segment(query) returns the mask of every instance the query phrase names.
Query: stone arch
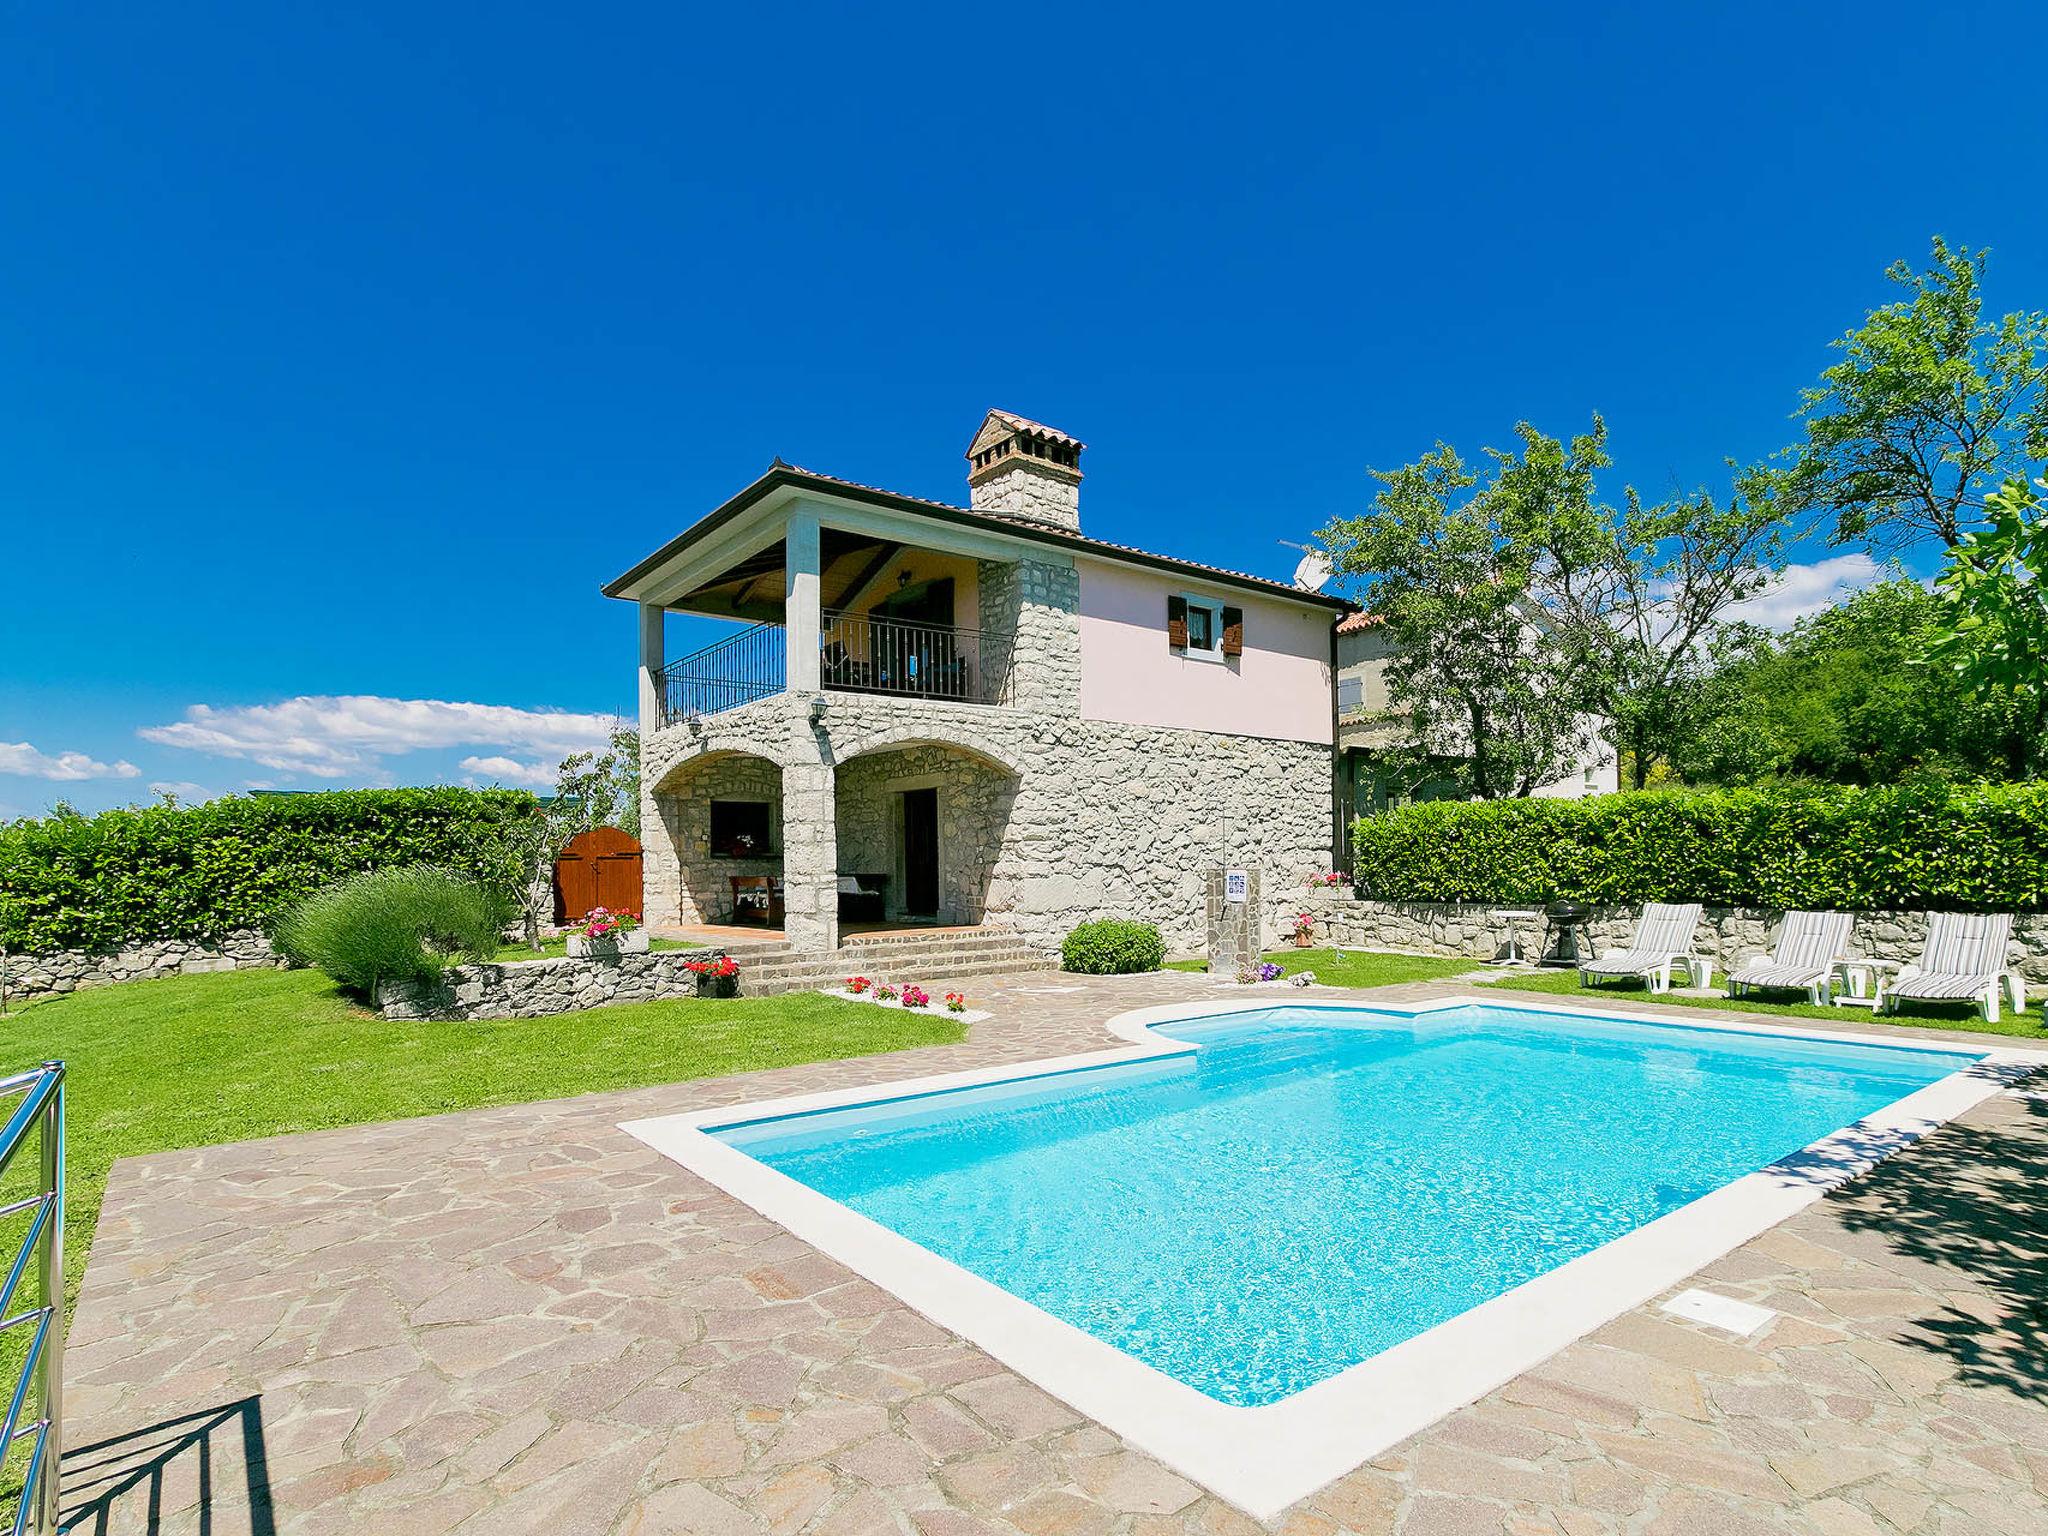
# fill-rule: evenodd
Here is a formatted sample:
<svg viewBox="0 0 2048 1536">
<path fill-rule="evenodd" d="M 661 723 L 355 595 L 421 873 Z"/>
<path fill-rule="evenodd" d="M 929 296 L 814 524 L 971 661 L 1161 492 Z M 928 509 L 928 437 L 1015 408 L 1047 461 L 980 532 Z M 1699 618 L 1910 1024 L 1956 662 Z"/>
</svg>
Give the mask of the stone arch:
<svg viewBox="0 0 2048 1536">
<path fill-rule="evenodd" d="M 991 743 L 963 741 L 954 731 L 906 725 L 861 736 L 857 750 L 836 756 L 833 783 L 834 865 L 839 876 L 870 887 L 864 876 L 880 876 L 883 883 L 882 919 L 891 922 L 928 920 L 944 924 L 1003 923 L 1012 905 L 1003 876 L 1011 817 L 1022 776 Z M 929 837 L 912 830 L 913 819 L 925 816 Z"/>
<path fill-rule="evenodd" d="M 650 796 L 655 818 L 644 843 L 650 920 L 688 925 L 725 923 L 734 917 L 734 877 L 783 879 L 785 766 L 753 741 L 727 745 L 708 738 L 704 748 L 671 765 L 653 785 Z M 747 846 L 764 835 L 766 846 Z M 714 830 L 725 840 L 723 846 L 714 841 Z M 759 807 L 757 813 L 732 808 Z"/>
<path fill-rule="evenodd" d="M 905 724 L 856 733 L 843 743 L 836 734 L 832 737 L 833 762 L 836 769 L 878 753 L 921 747 L 943 749 L 977 759 L 990 769 L 1013 778 L 1021 777 L 1022 769 L 1012 759 L 1015 754 L 1011 744 L 997 742 L 992 734 L 950 723 L 937 727 L 927 724 Z"/>
</svg>

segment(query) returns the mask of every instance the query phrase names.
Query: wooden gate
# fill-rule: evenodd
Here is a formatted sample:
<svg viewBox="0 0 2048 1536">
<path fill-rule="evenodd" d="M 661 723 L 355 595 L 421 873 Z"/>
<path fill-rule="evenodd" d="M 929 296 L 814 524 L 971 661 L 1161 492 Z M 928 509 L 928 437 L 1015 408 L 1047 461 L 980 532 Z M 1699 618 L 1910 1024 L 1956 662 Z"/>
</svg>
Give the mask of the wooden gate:
<svg viewBox="0 0 2048 1536">
<path fill-rule="evenodd" d="M 638 914 L 643 912 L 642 845 L 620 829 L 608 826 L 581 833 L 570 841 L 554 866 L 554 922 L 558 924 L 579 920 L 595 907 Z"/>
</svg>

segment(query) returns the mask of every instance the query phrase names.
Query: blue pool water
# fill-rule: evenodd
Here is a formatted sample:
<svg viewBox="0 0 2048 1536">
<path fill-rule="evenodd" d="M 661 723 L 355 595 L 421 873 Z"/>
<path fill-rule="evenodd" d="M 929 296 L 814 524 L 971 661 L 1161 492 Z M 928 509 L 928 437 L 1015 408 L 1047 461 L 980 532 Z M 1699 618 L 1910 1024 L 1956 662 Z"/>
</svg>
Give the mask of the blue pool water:
<svg viewBox="0 0 2048 1536">
<path fill-rule="evenodd" d="M 1485 1006 L 1418 1016 L 1286 1007 L 1165 1027 L 1195 1054 L 726 1128 L 714 1133 L 734 1147 L 1220 1401 L 1252 1407 L 1288 1396 L 1801 1148 L 1977 1060 L 1976 1056 L 1768 1038 Z"/>
</svg>

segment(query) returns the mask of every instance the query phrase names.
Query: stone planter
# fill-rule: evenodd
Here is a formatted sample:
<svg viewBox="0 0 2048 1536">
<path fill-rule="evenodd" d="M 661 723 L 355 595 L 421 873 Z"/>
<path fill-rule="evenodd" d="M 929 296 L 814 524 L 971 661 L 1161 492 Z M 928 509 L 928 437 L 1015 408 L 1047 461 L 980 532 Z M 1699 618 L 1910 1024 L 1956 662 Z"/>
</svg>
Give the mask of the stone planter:
<svg viewBox="0 0 2048 1536">
<path fill-rule="evenodd" d="M 625 933 L 592 938 L 573 932 L 567 935 L 567 953 L 572 958 L 612 959 L 623 954 L 641 954 L 650 952 L 649 932 L 642 928 Z"/>
</svg>

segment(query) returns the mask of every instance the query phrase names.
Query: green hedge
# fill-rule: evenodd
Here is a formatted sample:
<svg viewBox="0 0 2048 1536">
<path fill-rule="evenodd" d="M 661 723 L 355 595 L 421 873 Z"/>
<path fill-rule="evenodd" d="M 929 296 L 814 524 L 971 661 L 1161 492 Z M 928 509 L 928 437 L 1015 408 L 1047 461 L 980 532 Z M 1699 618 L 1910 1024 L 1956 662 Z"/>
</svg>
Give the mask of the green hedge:
<svg viewBox="0 0 2048 1536">
<path fill-rule="evenodd" d="M 1968 787 L 1913 783 L 1878 787 L 1779 787 L 1716 791 L 1653 791 L 1568 800 L 1416 803 L 1358 821 L 1354 829 L 1353 879 L 1362 895 L 1385 900 L 1539 903 L 1562 897 L 1623 906 L 1665 899 L 1731 906 L 2039 911 L 2048 906 L 2048 783 Z"/>
<path fill-rule="evenodd" d="M 0 825 L 0 936 L 15 953 L 118 946 L 158 938 L 195 938 L 266 926 L 275 915 L 323 885 L 362 870 L 426 863 L 502 884 L 504 865 L 496 832 L 510 819 L 530 813 L 535 801 L 523 791 L 434 788 L 226 798 L 187 808 L 147 807 Z"/>
</svg>

